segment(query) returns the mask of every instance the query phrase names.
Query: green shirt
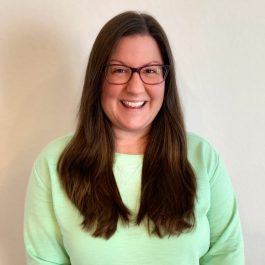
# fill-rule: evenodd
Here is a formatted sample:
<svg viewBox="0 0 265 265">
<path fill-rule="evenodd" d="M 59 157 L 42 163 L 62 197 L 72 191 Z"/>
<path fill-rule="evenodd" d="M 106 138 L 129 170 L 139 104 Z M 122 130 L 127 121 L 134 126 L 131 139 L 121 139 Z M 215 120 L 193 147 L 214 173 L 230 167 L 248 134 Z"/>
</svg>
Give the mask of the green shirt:
<svg viewBox="0 0 265 265">
<path fill-rule="evenodd" d="M 189 132 L 187 136 L 188 142 L 188 158 L 196 174 L 198 187 L 195 211 L 196 221 L 195 228 L 190 232 L 183 233 L 179 236 L 166 237 L 162 239 L 148 233 L 145 225 L 136 226 L 133 222 L 128 226 L 118 223 L 117 231 L 110 239 L 96 238 L 92 237 L 90 233 L 81 229 L 82 216 L 68 198 L 61 186 L 56 169 L 58 158 L 72 136 L 70 135 L 60 138 L 52 142 L 41 152 L 34 165 L 30 179 L 26 198 L 24 228 L 24 239 L 28 265 L 54 264 L 91 265 L 208 265 L 240 265 L 244 264 L 243 242 L 238 212 L 235 197 L 229 177 L 225 168 L 217 153 L 207 141 Z M 113 166 L 114 175 L 123 201 L 136 217 L 139 206 L 140 190 L 143 155 L 115 154 L 115 162 Z"/>
</svg>

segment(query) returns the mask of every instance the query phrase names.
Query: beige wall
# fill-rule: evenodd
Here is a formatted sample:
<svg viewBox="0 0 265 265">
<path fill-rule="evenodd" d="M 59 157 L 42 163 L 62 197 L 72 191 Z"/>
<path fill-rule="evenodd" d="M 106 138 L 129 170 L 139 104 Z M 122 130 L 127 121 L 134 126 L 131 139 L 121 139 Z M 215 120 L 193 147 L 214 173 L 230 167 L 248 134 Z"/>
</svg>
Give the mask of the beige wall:
<svg viewBox="0 0 265 265">
<path fill-rule="evenodd" d="M 105 22 L 114 15 L 128 9 L 147 11 L 156 16 L 167 32 L 173 48 L 177 66 L 178 82 L 186 117 L 188 129 L 198 133 L 210 140 L 220 152 L 228 167 L 238 198 L 246 244 L 247 264 L 265 265 L 264 187 L 265 164 L 264 160 L 265 144 L 264 136 L 265 132 L 265 30 L 264 1 L 252 0 L 217 1 L 177 0 L 156 1 L 152 0 L 104 1 L 75 0 L 55 1 L 50 0 L 12 1 L 0 0 L 0 195 L 0 264 L 10 265 L 25 264 L 22 237 L 23 209 L 25 191 L 30 170 L 34 159 L 43 146 L 52 139 L 74 129 L 75 117 L 82 86 L 89 51 L 97 33 Z"/>
</svg>

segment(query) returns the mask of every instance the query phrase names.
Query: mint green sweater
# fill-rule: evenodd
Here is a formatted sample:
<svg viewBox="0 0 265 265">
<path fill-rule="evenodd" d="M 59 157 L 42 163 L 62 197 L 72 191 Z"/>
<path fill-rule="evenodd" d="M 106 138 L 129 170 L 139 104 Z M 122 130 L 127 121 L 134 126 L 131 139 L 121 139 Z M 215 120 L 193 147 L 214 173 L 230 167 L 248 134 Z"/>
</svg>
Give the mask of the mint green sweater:
<svg viewBox="0 0 265 265">
<path fill-rule="evenodd" d="M 144 224 L 137 226 L 132 222 L 128 227 L 118 222 L 118 228 L 114 235 L 108 240 L 92 237 L 90 233 L 81 229 L 82 217 L 61 188 L 56 168 L 58 159 L 62 151 L 71 138 L 71 135 L 60 138 L 52 142 L 41 152 L 34 165 L 28 187 L 25 206 L 24 239 L 28 265 L 56 264 L 89 265 L 220 265 L 240 265 L 244 264 L 243 242 L 238 212 L 234 194 L 228 174 L 218 155 L 208 142 L 198 136 L 189 133 L 187 137 L 188 141 L 188 158 L 196 174 L 198 186 L 196 205 L 196 228 L 190 232 L 183 233 L 179 236 L 173 236 L 161 239 L 155 236 L 150 236 Z M 139 204 L 142 162 L 144 157 L 140 155 L 115 154 L 115 162 L 113 168 L 116 181 L 123 201 L 136 217 Z"/>
</svg>

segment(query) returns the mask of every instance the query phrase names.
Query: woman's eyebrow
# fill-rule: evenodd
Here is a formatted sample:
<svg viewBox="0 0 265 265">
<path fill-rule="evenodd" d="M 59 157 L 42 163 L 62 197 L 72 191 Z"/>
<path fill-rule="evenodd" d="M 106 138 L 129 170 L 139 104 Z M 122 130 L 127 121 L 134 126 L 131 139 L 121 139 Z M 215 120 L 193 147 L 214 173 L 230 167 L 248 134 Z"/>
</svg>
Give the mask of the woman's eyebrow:
<svg viewBox="0 0 265 265">
<path fill-rule="evenodd" d="M 139 67 L 147 65 L 158 64 L 163 64 L 163 62 L 157 61 L 151 61 L 149 62 L 144 64 L 140 66 Z M 110 62 L 116 62 L 123 65 L 130 66 L 124 62 L 120 60 L 115 59 L 111 59 Z"/>
<path fill-rule="evenodd" d="M 126 65 L 123 61 L 114 59 L 111 59 L 110 62 L 117 62 L 121 64 Z"/>
</svg>

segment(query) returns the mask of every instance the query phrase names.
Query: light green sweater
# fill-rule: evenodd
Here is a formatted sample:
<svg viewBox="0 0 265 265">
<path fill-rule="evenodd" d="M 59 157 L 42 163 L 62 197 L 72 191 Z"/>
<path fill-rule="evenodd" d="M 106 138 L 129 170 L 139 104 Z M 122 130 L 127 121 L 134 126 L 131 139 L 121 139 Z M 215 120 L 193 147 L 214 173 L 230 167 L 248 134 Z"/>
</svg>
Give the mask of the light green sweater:
<svg viewBox="0 0 265 265">
<path fill-rule="evenodd" d="M 60 138 L 50 143 L 41 153 L 35 162 L 30 179 L 26 198 L 24 228 L 24 239 L 28 265 L 55 264 L 90 265 L 220 265 L 240 265 L 244 264 L 243 242 L 238 212 L 234 194 L 228 174 L 218 155 L 208 142 L 193 134 L 188 134 L 188 158 L 196 174 L 198 185 L 196 207 L 196 225 L 194 231 L 175 236 L 167 237 L 162 239 L 149 235 L 144 225 L 136 226 L 132 223 L 127 227 L 118 222 L 118 228 L 114 235 L 108 240 L 93 237 L 81 229 L 82 217 L 61 188 L 56 169 L 58 159 L 62 151 L 71 138 L 71 135 Z M 136 216 L 139 205 L 142 161 L 144 156 L 137 155 L 116 154 L 113 170 L 120 193 L 124 202 Z"/>
</svg>

